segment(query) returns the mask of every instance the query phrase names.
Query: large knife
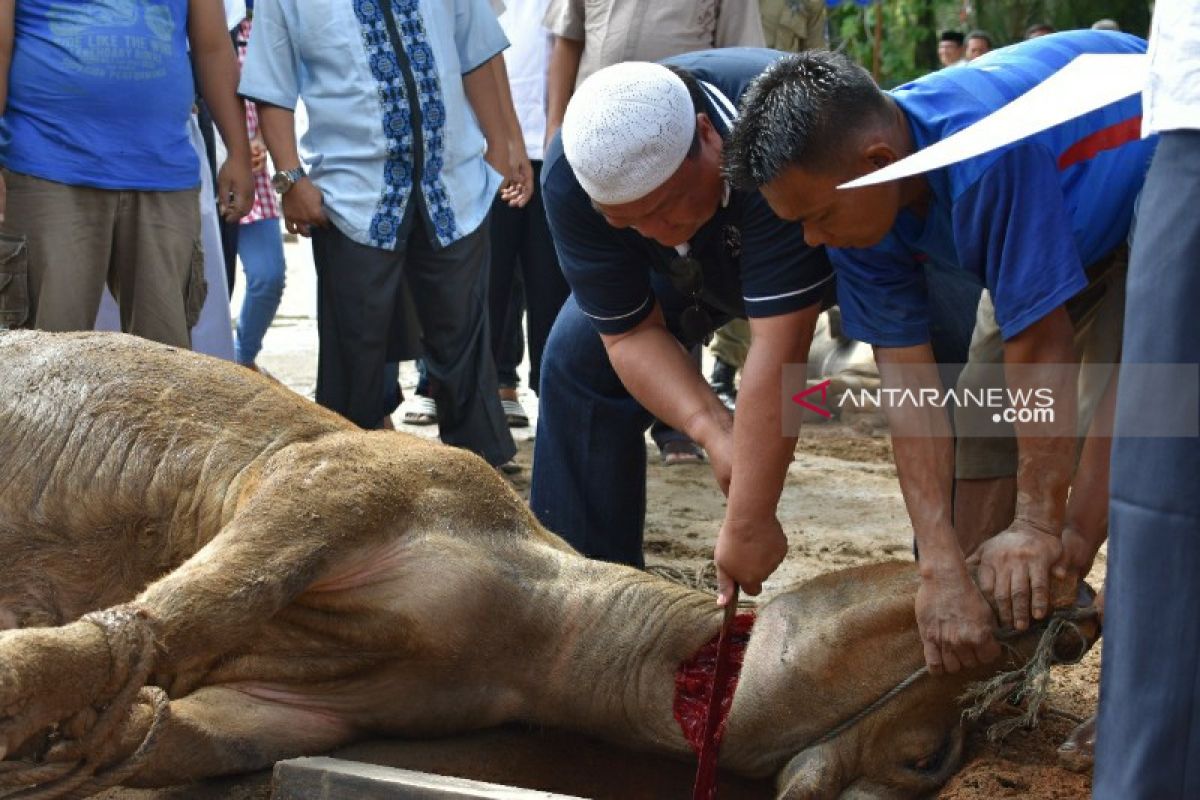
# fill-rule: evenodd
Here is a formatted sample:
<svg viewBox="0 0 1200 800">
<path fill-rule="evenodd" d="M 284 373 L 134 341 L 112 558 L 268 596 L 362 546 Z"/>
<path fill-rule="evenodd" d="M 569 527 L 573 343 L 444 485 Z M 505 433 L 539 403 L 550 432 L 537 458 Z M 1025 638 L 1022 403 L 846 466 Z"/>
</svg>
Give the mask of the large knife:
<svg viewBox="0 0 1200 800">
<path fill-rule="evenodd" d="M 721 741 L 718 735 L 724 715 L 723 710 L 730 673 L 733 668 L 731 655 L 732 651 L 733 625 L 738 605 L 739 587 L 735 583 L 731 595 L 724 609 L 724 615 L 719 638 L 711 692 L 708 703 L 706 720 L 693 793 L 693 800 L 714 800 L 716 793 L 716 772 L 718 755 Z"/>
</svg>

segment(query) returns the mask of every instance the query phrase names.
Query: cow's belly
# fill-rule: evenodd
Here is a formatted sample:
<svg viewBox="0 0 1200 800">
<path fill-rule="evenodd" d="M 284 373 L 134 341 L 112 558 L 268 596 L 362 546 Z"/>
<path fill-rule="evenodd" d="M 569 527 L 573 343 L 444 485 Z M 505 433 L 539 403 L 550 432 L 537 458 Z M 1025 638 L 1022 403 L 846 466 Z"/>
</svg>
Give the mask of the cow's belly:
<svg viewBox="0 0 1200 800">
<path fill-rule="evenodd" d="M 490 683 L 485 675 L 463 675 L 460 669 L 448 669 L 436 664 L 399 661 L 380 666 L 369 674 L 339 680 L 309 684 L 290 684 L 250 681 L 228 686 L 250 696 L 346 726 L 362 735 L 419 737 L 443 735 L 495 726 L 520 717 L 522 698 L 503 683 Z"/>
<path fill-rule="evenodd" d="M 513 666 L 502 654 L 510 649 L 511 627 L 497 617 L 504 612 L 501 574 L 479 538 L 411 535 L 356 551 L 333 565 L 290 605 L 271 620 L 242 653 L 225 659 L 201 681 L 201 685 L 224 685 L 268 701 L 342 720 L 360 730 L 382 735 L 429 735 L 495 725 L 518 716 L 521 700 L 504 665 Z"/>
</svg>

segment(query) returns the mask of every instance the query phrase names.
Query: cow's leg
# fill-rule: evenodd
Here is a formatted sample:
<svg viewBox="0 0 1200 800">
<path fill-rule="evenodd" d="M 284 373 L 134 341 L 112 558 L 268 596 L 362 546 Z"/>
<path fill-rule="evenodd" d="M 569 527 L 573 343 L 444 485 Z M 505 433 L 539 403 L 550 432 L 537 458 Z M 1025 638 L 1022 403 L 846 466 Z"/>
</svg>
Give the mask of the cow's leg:
<svg viewBox="0 0 1200 800">
<path fill-rule="evenodd" d="M 202 688 L 187 697 L 170 702 L 170 714 L 144 765 L 123 783 L 130 786 L 151 787 L 188 783 L 215 776 L 252 771 L 269 767 L 278 760 L 327 752 L 350 743 L 355 737 L 354 728 L 337 717 L 322 711 L 267 699 L 231 688 L 219 686 Z M 150 723 L 151 712 L 148 706 L 136 706 L 137 717 L 131 721 L 122 749 L 128 754 L 135 750 Z"/>
<path fill-rule="evenodd" d="M 358 546 L 401 534 L 420 486 L 390 436 L 355 434 L 329 443 L 303 446 L 270 474 L 222 531 L 177 569 L 154 583 L 130 604 L 107 612 L 139 630 L 149 629 L 157 645 L 152 664 L 155 679 L 176 698 L 196 687 L 212 663 L 253 639 L 262 626 L 312 582 L 328 564 Z M 84 619 L 58 628 L 0 632 L 0 752 L 9 752 L 35 732 L 87 708 L 109 703 L 135 676 L 139 663 L 120 651 L 130 638 L 120 624 L 100 626 Z"/>
<path fill-rule="evenodd" d="M 183 699 L 168 702 L 161 690 L 154 690 L 122 716 L 122 723 L 109 742 L 90 750 L 68 740 L 50 749 L 43 761 L 5 764 L 8 769 L 0 769 L 0 787 L 13 788 L 38 785 L 52 796 L 85 796 L 119 784 L 128 786 L 153 787 L 185 784 L 213 777 L 264 769 L 278 760 L 326 752 L 353 741 L 355 729 L 335 714 L 312 707 L 312 697 L 300 697 L 285 690 L 250 693 L 225 686 L 205 687 Z"/>
</svg>

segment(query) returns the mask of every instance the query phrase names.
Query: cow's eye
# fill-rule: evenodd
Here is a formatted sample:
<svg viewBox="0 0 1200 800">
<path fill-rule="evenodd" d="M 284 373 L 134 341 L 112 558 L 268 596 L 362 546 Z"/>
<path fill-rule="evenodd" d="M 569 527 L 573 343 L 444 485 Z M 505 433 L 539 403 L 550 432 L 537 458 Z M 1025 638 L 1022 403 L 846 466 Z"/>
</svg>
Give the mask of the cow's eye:
<svg viewBox="0 0 1200 800">
<path fill-rule="evenodd" d="M 952 749 L 952 737 L 947 735 L 937 750 L 913 761 L 909 762 L 906 766 L 913 771 L 925 773 L 935 773 L 941 770 Z"/>
</svg>

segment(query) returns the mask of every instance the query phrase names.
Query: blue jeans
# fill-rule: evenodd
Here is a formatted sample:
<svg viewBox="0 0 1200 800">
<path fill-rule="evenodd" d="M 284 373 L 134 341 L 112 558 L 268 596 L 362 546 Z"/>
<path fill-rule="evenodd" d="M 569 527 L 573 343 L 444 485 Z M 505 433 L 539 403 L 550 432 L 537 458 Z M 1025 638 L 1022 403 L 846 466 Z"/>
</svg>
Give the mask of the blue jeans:
<svg viewBox="0 0 1200 800">
<path fill-rule="evenodd" d="M 281 300 L 285 282 L 285 260 L 279 218 L 270 218 L 242 225 L 238 237 L 238 254 L 241 258 L 246 276 L 246 291 L 237 321 L 235 351 L 237 361 L 242 364 L 252 364 L 261 350 L 263 339 L 275 315 Z"/>
</svg>

